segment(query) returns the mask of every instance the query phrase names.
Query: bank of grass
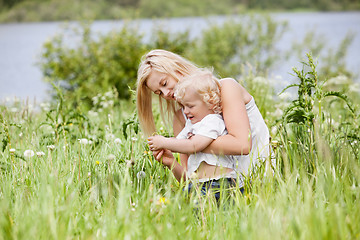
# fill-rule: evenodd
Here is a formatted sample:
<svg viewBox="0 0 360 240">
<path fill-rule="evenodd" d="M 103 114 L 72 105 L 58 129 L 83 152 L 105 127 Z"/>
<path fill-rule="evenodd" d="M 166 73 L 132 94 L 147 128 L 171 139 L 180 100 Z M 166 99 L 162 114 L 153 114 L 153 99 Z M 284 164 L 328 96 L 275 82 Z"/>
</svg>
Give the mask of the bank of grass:
<svg viewBox="0 0 360 240">
<path fill-rule="evenodd" d="M 54 21 L 100 20 L 121 19 L 148 18 L 183 17 L 194 16 L 225 15 L 231 14 L 248 13 L 254 11 L 258 12 L 277 11 L 349 11 L 360 10 L 360 2 L 348 0 L 337 1 L 333 0 L 329 1 L 300 1 L 290 0 L 268 1 L 263 0 L 257 1 L 231 0 L 225 0 L 221 1 L 211 0 L 196 1 L 184 0 L 171 1 L 165 0 L 107 0 L 103 1 L 97 0 L 84 0 L 80 1 L 62 0 L 16 0 L 8 1 L 0 0 L 0 22 L 31 22 Z"/>
<path fill-rule="evenodd" d="M 232 196 L 230 201 L 224 197 L 218 206 L 212 197 L 186 196 L 182 190 L 185 184 L 178 184 L 169 171 L 156 162 L 148 151 L 145 138 L 139 130 L 133 101 L 118 101 L 114 90 L 93 97 L 94 106 L 89 112 L 80 106 L 75 109 L 66 102 L 60 90 L 54 104 L 41 104 L 41 109 L 34 110 L 31 104 L 9 103 L 2 105 L 0 118 L 2 143 L 0 181 L 0 239 L 206 239 L 356 239 L 360 237 L 360 190 L 359 186 L 360 178 L 358 112 L 349 110 L 343 100 L 332 99 L 329 106 L 324 99 L 323 78 L 319 80 L 316 92 L 300 92 L 291 98 L 275 98 L 270 91 L 263 91 L 264 87 L 271 88 L 270 80 L 250 75 L 246 81 L 257 102 L 271 102 L 275 106 L 290 106 L 303 96 L 313 105 L 303 117 L 314 116 L 311 122 L 290 121 L 290 109 L 282 114 L 264 109 L 265 105 L 260 104 L 260 110 L 266 114 L 266 120 L 270 128 L 276 163 L 273 167 L 273 174 L 264 175 L 262 170 L 251 178 L 251 185 L 246 183 L 244 195 L 235 189 L 226 192 Z M 307 84 L 300 85 L 300 89 L 305 89 L 311 82 L 312 76 L 299 74 L 299 83 L 307 77 Z M 163 125 L 156 110 L 157 125 L 161 134 L 168 134 Z M 351 102 L 352 108 L 358 107 Z"/>
</svg>

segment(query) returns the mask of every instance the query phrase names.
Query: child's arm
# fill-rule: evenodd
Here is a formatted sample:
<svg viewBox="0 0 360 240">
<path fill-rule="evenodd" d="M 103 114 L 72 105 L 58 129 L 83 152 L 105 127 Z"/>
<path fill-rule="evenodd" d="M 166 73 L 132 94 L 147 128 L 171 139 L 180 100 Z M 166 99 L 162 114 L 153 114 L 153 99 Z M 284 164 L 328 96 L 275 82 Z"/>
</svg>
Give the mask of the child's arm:
<svg viewBox="0 0 360 240">
<path fill-rule="evenodd" d="M 148 138 L 148 143 L 151 151 L 162 149 L 168 149 L 174 152 L 189 154 L 200 152 L 208 146 L 214 139 L 200 135 L 195 135 L 193 136 L 189 139 L 184 139 L 168 138 L 159 135 L 153 136 L 152 136 Z"/>
</svg>

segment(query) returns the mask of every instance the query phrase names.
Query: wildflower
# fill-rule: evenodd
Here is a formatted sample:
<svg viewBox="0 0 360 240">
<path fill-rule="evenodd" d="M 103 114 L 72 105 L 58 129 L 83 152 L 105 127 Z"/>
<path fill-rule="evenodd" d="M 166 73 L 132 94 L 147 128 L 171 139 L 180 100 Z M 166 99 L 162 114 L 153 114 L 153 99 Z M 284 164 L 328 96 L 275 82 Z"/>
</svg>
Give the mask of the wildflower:
<svg viewBox="0 0 360 240">
<path fill-rule="evenodd" d="M 110 140 L 115 138 L 114 134 L 108 133 L 107 135 L 106 133 L 106 137 L 105 135 L 106 140 Z"/>
<path fill-rule="evenodd" d="M 131 140 L 135 142 L 135 141 L 139 140 L 135 137 L 132 137 Z"/>
<path fill-rule="evenodd" d="M 93 117 L 98 117 L 98 113 L 94 111 L 90 110 L 89 112 L 88 110 L 88 114 L 89 116 L 95 118 Z"/>
<path fill-rule="evenodd" d="M 94 141 L 90 140 L 89 139 L 88 144 L 92 145 L 90 144 L 93 144 L 93 142 Z"/>
<path fill-rule="evenodd" d="M 80 144 L 86 145 L 90 142 L 85 138 L 81 138 L 83 139 L 79 139 Z"/>
<path fill-rule="evenodd" d="M 50 150 L 54 150 L 55 148 L 55 146 L 53 145 L 49 145 L 46 147 Z"/>
<path fill-rule="evenodd" d="M 40 106 L 43 111 L 49 111 L 50 109 L 50 103 L 40 103 Z"/>
<path fill-rule="evenodd" d="M 12 148 L 8 151 L 13 154 L 13 152 L 14 154 L 16 150 L 13 148 Z"/>
<path fill-rule="evenodd" d="M 120 138 L 117 138 L 114 140 L 115 144 L 121 144 L 122 142 Z"/>
<path fill-rule="evenodd" d="M 108 96 L 110 99 L 113 95 L 112 91 L 109 91 L 104 94 L 107 98 Z"/>
<path fill-rule="evenodd" d="M 35 154 L 33 150 L 27 150 L 24 152 L 24 156 L 28 158 L 30 158 L 34 156 Z"/>
<path fill-rule="evenodd" d="M 115 159 L 115 155 L 113 154 L 109 154 L 107 158 L 107 159 L 111 161 Z"/>
<path fill-rule="evenodd" d="M 100 165 L 100 162 L 98 161 L 96 161 L 96 165 Z"/>
<path fill-rule="evenodd" d="M 139 171 L 136 176 L 137 176 L 138 180 L 139 179 L 145 178 L 146 175 L 144 171 Z"/>
<path fill-rule="evenodd" d="M 20 139 L 23 135 L 22 131 L 20 134 L 19 132 L 19 134 Z"/>
<path fill-rule="evenodd" d="M 95 106 L 98 102 L 99 101 L 98 96 L 96 96 L 92 98 L 93 103 Z"/>
<path fill-rule="evenodd" d="M 88 172 L 88 177 L 91 177 L 91 172 Z"/>
<path fill-rule="evenodd" d="M 274 116 L 277 117 L 281 117 L 283 113 L 283 111 L 279 108 L 277 108 L 274 113 Z"/>
<path fill-rule="evenodd" d="M 268 80 L 266 78 L 258 76 L 259 77 L 255 77 L 253 80 L 254 83 L 261 84 L 267 84 L 268 82 Z"/>
<path fill-rule="evenodd" d="M 159 198 L 159 200 L 157 202 L 158 205 L 164 205 L 169 203 L 169 200 L 164 197 L 163 197 Z"/>
<path fill-rule="evenodd" d="M 132 167 L 130 166 L 134 165 L 134 162 L 131 160 L 127 160 L 125 161 L 127 166 L 128 167 Z"/>
<path fill-rule="evenodd" d="M 41 157 L 45 155 L 45 153 L 41 151 L 40 152 L 36 152 L 36 155 L 39 157 Z"/>
</svg>

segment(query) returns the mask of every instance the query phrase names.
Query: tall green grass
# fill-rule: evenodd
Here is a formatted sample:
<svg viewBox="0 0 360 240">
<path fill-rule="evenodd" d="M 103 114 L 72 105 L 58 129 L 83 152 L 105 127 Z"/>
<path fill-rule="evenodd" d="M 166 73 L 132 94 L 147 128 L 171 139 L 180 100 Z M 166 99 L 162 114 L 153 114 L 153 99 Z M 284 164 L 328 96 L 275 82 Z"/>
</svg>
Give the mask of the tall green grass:
<svg viewBox="0 0 360 240">
<path fill-rule="evenodd" d="M 306 97 L 308 101 L 314 100 L 312 107 L 306 110 L 314 116 L 311 121 L 289 121 L 289 111 L 283 111 L 283 115 L 278 117 L 263 104 L 259 104 L 272 130 L 273 146 L 276 159 L 272 174 L 253 176 L 243 195 L 235 189 L 230 190 L 231 200 L 223 199 L 218 206 L 212 198 L 184 194 L 185 183 L 177 183 L 170 172 L 153 159 L 146 145 L 145 136 L 139 131 L 134 102 L 118 100 L 114 91 L 95 96 L 92 111 L 86 111 L 80 105 L 75 108 L 65 101 L 59 90 L 56 102 L 50 105 L 41 104 L 42 109 L 32 107 L 30 103 L 4 103 L 0 109 L 1 136 L 0 207 L 0 239 L 243 239 L 356 239 L 360 237 L 360 200 L 359 124 L 357 105 L 348 99 L 354 111 L 345 110 L 347 104 L 341 99 L 329 103 L 322 99 L 321 112 L 314 91 L 314 86 L 308 86 L 311 91 Z M 245 79 L 257 102 L 264 103 L 271 100 L 274 105 L 285 104 L 270 91 L 265 92 L 261 90 L 266 81 L 257 81 L 255 75 Z M 316 67 L 310 58 L 298 78 L 299 82 L 305 79 L 314 80 Z M 303 96 L 300 92 L 285 103 L 291 108 Z M 25 150 L 34 150 L 34 156 L 24 155 Z M 326 79 L 319 76 L 318 83 L 322 87 Z M 337 124 L 340 114 L 345 122 Z M 158 117 L 158 125 L 163 125 Z"/>
</svg>

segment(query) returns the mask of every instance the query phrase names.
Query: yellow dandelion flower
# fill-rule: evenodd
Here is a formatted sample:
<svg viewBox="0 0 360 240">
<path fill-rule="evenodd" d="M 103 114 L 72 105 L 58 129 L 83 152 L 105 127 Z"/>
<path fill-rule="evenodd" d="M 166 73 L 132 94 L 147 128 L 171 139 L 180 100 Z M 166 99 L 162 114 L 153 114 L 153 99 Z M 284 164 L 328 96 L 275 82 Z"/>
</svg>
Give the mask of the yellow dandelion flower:
<svg viewBox="0 0 360 240">
<path fill-rule="evenodd" d="M 98 161 L 96 161 L 96 164 L 99 165 L 101 163 Z"/>
<path fill-rule="evenodd" d="M 164 205 L 169 203 L 169 200 L 164 197 L 161 197 L 160 199 L 159 197 L 158 204 Z"/>
</svg>

